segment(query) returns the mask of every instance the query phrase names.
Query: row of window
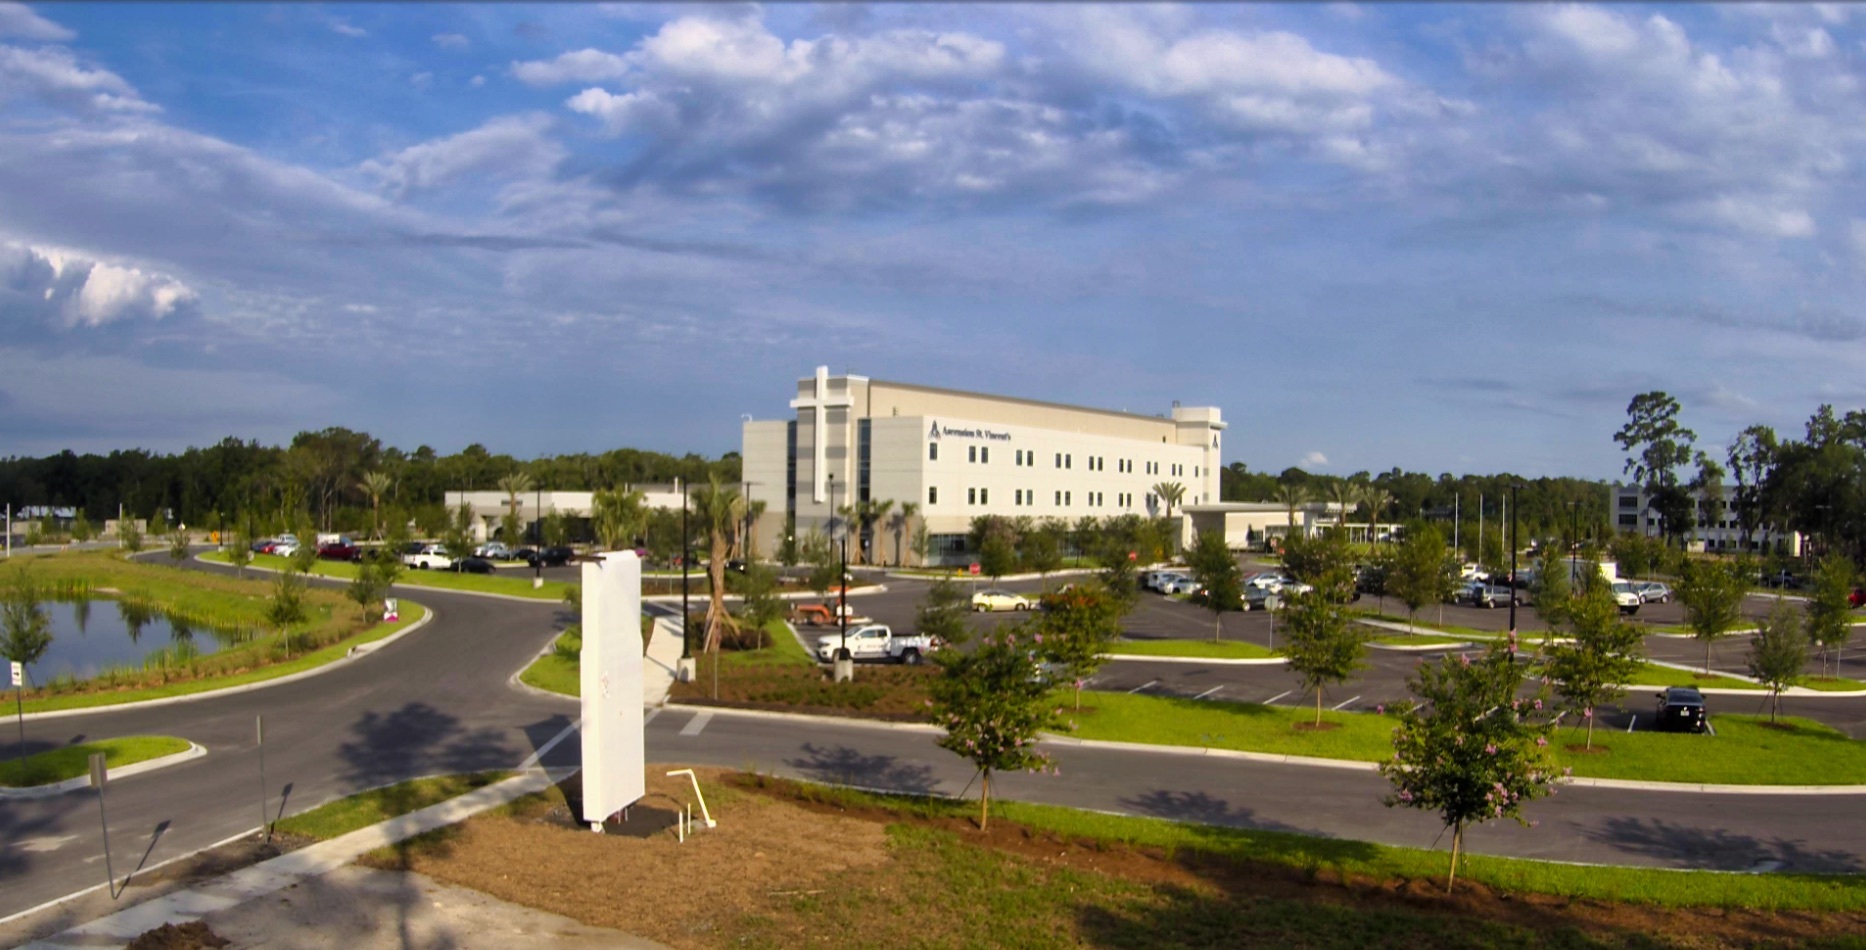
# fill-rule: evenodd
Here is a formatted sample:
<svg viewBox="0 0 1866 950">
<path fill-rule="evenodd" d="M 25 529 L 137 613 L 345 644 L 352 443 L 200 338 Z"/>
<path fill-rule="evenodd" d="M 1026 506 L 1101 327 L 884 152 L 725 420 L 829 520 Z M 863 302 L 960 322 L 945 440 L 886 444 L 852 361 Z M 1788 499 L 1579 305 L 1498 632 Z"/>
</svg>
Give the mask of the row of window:
<svg viewBox="0 0 1866 950">
<path fill-rule="evenodd" d="M 967 462 L 977 464 L 989 464 L 989 446 L 969 445 L 967 449 Z M 1014 453 L 1014 465 L 1021 467 L 1034 467 L 1037 453 L 1033 450 L 1016 449 Z M 1054 453 L 1053 464 L 1054 468 L 1069 470 L 1073 468 L 1073 453 Z M 1105 471 L 1106 457 L 1090 456 L 1086 458 L 1088 471 Z M 1117 473 L 1131 473 L 1135 470 L 1131 459 L 1117 459 Z M 940 442 L 928 442 L 928 461 L 939 461 Z M 1171 475 L 1184 477 L 1187 466 L 1176 463 L 1165 466 Z M 1145 462 L 1147 475 L 1161 474 L 1162 462 Z M 1193 478 L 1200 477 L 1200 466 L 1191 466 Z"/>
<path fill-rule="evenodd" d="M 989 505 L 989 488 L 967 488 L 967 505 Z M 1014 494 L 1014 505 L 1019 507 L 1036 505 L 1037 490 L 1015 489 Z M 1073 503 L 1073 490 L 1056 490 L 1053 495 L 1053 504 L 1058 507 L 1070 507 Z M 1106 503 L 1105 492 L 1085 492 L 1085 499 L 1088 507 L 1103 507 Z M 1133 505 L 1133 493 L 1117 493 L 1116 506 L 1130 509 Z M 939 504 L 939 490 L 937 486 L 929 486 L 927 502 L 929 506 Z M 1151 507 L 1157 503 L 1156 496 L 1149 492 L 1146 496 L 1146 504 Z"/>
</svg>

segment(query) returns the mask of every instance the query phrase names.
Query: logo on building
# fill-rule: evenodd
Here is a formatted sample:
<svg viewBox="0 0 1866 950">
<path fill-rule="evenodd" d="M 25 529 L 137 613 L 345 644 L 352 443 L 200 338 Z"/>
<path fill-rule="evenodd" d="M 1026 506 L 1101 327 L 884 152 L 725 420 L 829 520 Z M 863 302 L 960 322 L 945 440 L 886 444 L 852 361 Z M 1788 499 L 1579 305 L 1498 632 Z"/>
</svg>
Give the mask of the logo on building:
<svg viewBox="0 0 1866 950">
<path fill-rule="evenodd" d="M 929 438 L 936 439 L 940 437 L 940 429 L 936 419 L 931 423 L 931 427 L 929 433 Z"/>
</svg>

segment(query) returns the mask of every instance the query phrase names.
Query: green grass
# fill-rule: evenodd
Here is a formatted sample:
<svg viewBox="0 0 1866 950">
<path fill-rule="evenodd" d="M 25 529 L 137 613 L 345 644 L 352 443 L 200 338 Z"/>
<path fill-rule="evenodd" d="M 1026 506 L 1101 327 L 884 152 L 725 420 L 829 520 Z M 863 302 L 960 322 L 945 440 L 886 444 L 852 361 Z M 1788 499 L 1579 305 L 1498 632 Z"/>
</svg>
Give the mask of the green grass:
<svg viewBox="0 0 1866 950">
<path fill-rule="evenodd" d="M 190 747 L 187 740 L 167 736 L 133 736 L 76 744 L 31 755 L 22 760 L 10 758 L 0 762 L 0 787 L 21 788 L 52 784 L 89 774 L 89 756 L 101 752 L 105 754 L 107 768 L 116 768 L 185 751 Z"/>
<path fill-rule="evenodd" d="M 1727 676 L 1683 670 L 1646 663 L 1631 681 L 1621 685 L 1636 686 L 1691 686 L 1699 688 L 1709 688 L 1766 691 L 1760 684 Z"/>
<path fill-rule="evenodd" d="M 1402 646 L 1446 645 L 1468 644 L 1472 642 L 1469 638 L 1432 634 L 1390 634 L 1371 637 L 1369 643 Z"/>
<path fill-rule="evenodd" d="M 1277 657 L 1281 655 L 1254 644 L 1236 641 L 1180 640 L 1124 640 L 1112 644 L 1106 653 L 1111 655 L 1160 656 L 1200 658 L 1257 659 Z"/>
<path fill-rule="evenodd" d="M 1557 759 L 1577 776 L 1691 783 L 1770 785 L 1866 785 L 1866 745 L 1810 720 L 1783 717 L 1784 729 L 1758 725 L 1758 717 L 1712 714 L 1716 736 L 1647 732 L 1627 733 L 1597 728 L 1593 744 L 1611 751 L 1589 754 L 1571 753 L 1559 747 L 1582 741 L 1580 730 L 1564 727 L 1557 730 Z M 1064 698 L 1065 718 L 1075 721 L 1078 738 L 1201 747 L 1374 762 L 1391 756 L 1390 734 L 1396 720 L 1390 716 L 1323 710 L 1322 721 L 1338 726 L 1321 732 L 1298 731 L 1297 724 L 1314 722 L 1314 706 L 1276 706 L 1102 692 L 1084 692 L 1082 714 L 1070 714 Z"/>
<path fill-rule="evenodd" d="M 547 652 L 535 660 L 520 673 L 519 680 L 532 687 L 571 697 L 580 697 L 580 667 L 578 661 Z"/>
<path fill-rule="evenodd" d="M 1508 632 L 1497 630 L 1485 630 L 1451 624 L 1440 624 L 1429 621 L 1423 616 L 1411 622 L 1413 629 L 1426 632 L 1453 635 L 1463 638 L 1483 640 L 1495 640 L 1504 638 Z M 1404 626 L 1408 624 L 1407 617 L 1367 612 L 1358 619 L 1383 621 Z M 1544 632 L 1519 630 L 1519 641 L 1526 645 L 1540 639 Z M 1394 630 L 1394 635 L 1403 637 L 1408 635 Z"/>
<path fill-rule="evenodd" d="M 498 594 L 535 600 L 560 601 L 569 585 L 559 581 L 545 581 L 542 587 L 534 588 L 531 577 L 512 577 L 405 568 L 395 584 L 399 588 L 430 588 L 443 590 Z M 314 562 L 310 573 L 315 576 L 346 580 L 353 579 L 358 573 L 359 565 L 349 562 L 319 560 Z M 250 567 L 274 571 L 282 570 L 291 563 L 289 559 L 257 553 Z M 214 563 L 227 564 L 227 554 L 223 550 L 200 554 L 201 559 Z"/>
<path fill-rule="evenodd" d="M 1166 855 L 1210 854 L 1241 863 L 1256 862 L 1292 869 L 1306 876 L 1370 882 L 1373 888 L 1419 878 L 1442 884 L 1448 864 L 1447 852 L 1273 831 L 1236 829 L 1154 818 L 1118 816 L 1000 799 L 993 804 L 994 821 L 1011 821 L 1068 840 L 1153 849 Z M 1503 892 L 1673 907 L 1745 908 L 1772 911 L 1866 911 L 1866 875 L 1750 874 L 1550 863 L 1525 859 L 1468 855 L 1459 879 L 1477 881 Z M 926 818 L 975 818 L 976 802 L 873 794 L 824 786 L 804 786 L 804 795 L 815 800 Z M 1343 946 L 1441 946 L 1480 923 L 1460 918 L 1446 918 L 1458 924 L 1439 939 L 1407 940 L 1408 932 L 1387 926 L 1359 941 L 1322 942 L 1304 938 L 1272 939 L 1262 945 Z M 1177 945 L 1253 945 L 1236 926 L 1252 926 L 1248 917 Z M 1481 946 L 1549 946 L 1549 934 L 1525 933 L 1514 939 L 1479 940 Z M 1121 946 L 1165 945 L 1164 931 L 1139 932 Z M 1304 904 L 1305 912 L 1332 917 L 1334 909 L 1326 905 Z M 1184 925 L 1161 916 L 1156 923 L 1162 927 Z M 1384 913 L 1370 915 L 1368 925 L 1377 925 Z M 1582 940 L 1576 946 L 1598 946 Z"/>
<path fill-rule="evenodd" d="M 29 701 L 24 704 L 26 712 L 44 712 L 105 706 L 195 694 L 268 680 L 316 668 L 344 657 L 352 647 L 383 639 L 411 625 L 426 615 L 426 609 L 419 604 L 403 600 L 399 604 L 400 618 L 396 623 L 378 623 L 365 632 L 287 661 L 276 663 L 234 674 L 206 677 L 144 688 L 99 692 L 61 694 Z"/>
<path fill-rule="evenodd" d="M 1866 683 L 1856 680 L 1834 677 L 1807 677 L 1799 685 L 1816 691 L 1837 692 L 1842 692 L 1866 690 Z"/>
<path fill-rule="evenodd" d="M 764 627 L 773 645 L 762 649 L 729 651 L 723 653 L 724 668 L 783 666 L 815 666 L 816 662 L 781 619 L 774 619 Z"/>
<path fill-rule="evenodd" d="M 278 831 L 326 840 L 451 799 L 510 777 L 511 772 L 493 771 L 461 775 L 451 775 L 420 779 L 359 793 L 280 820 L 275 826 Z"/>
</svg>

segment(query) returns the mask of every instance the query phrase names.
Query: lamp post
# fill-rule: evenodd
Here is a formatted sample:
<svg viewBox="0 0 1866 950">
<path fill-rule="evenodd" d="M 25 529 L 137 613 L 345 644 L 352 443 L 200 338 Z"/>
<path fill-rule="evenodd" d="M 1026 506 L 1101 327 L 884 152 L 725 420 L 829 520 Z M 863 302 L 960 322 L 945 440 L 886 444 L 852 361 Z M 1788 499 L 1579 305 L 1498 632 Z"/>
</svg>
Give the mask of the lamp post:
<svg viewBox="0 0 1866 950">
<path fill-rule="evenodd" d="M 847 535 L 846 526 L 840 549 L 839 572 L 839 592 L 837 613 L 840 636 L 840 647 L 837 654 L 838 661 L 848 659 L 850 655 L 847 646 L 847 611 L 846 607 L 847 585 Z M 833 473 L 828 474 L 830 523 L 833 532 L 836 514 L 835 499 L 835 477 Z"/>
<path fill-rule="evenodd" d="M 1517 562 L 1516 507 L 1517 484 L 1510 485 L 1510 495 L 1508 504 L 1510 557 L 1510 586 L 1509 623 L 1511 655 L 1511 661 L 1514 662 L 1517 627 L 1517 601 L 1516 586 L 1518 578 Z"/>
<path fill-rule="evenodd" d="M 536 536 L 536 556 L 534 560 L 534 589 L 541 589 L 542 583 L 543 550 L 544 548 L 542 530 L 541 487 L 534 487 L 534 532 Z"/>
<path fill-rule="evenodd" d="M 688 500 L 683 481 L 677 476 L 676 481 L 676 490 L 682 495 L 682 538 L 680 558 L 682 567 L 682 631 L 683 649 L 682 660 L 692 661 L 691 638 L 690 634 L 689 575 L 688 567 L 689 555 Z"/>
</svg>

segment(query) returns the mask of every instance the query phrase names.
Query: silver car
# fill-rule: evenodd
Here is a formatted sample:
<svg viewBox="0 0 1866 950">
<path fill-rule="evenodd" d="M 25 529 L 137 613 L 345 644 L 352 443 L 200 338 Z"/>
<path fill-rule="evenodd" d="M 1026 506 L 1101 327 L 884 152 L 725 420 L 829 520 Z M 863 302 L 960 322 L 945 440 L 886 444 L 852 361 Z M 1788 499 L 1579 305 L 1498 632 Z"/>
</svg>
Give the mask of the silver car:
<svg viewBox="0 0 1866 950">
<path fill-rule="evenodd" d="M 1635 586 L 1642 603 L 1669 603 L 1673 593 L 1669 586 L 1660 582 L 1637 582 Z"/>
</svg>

